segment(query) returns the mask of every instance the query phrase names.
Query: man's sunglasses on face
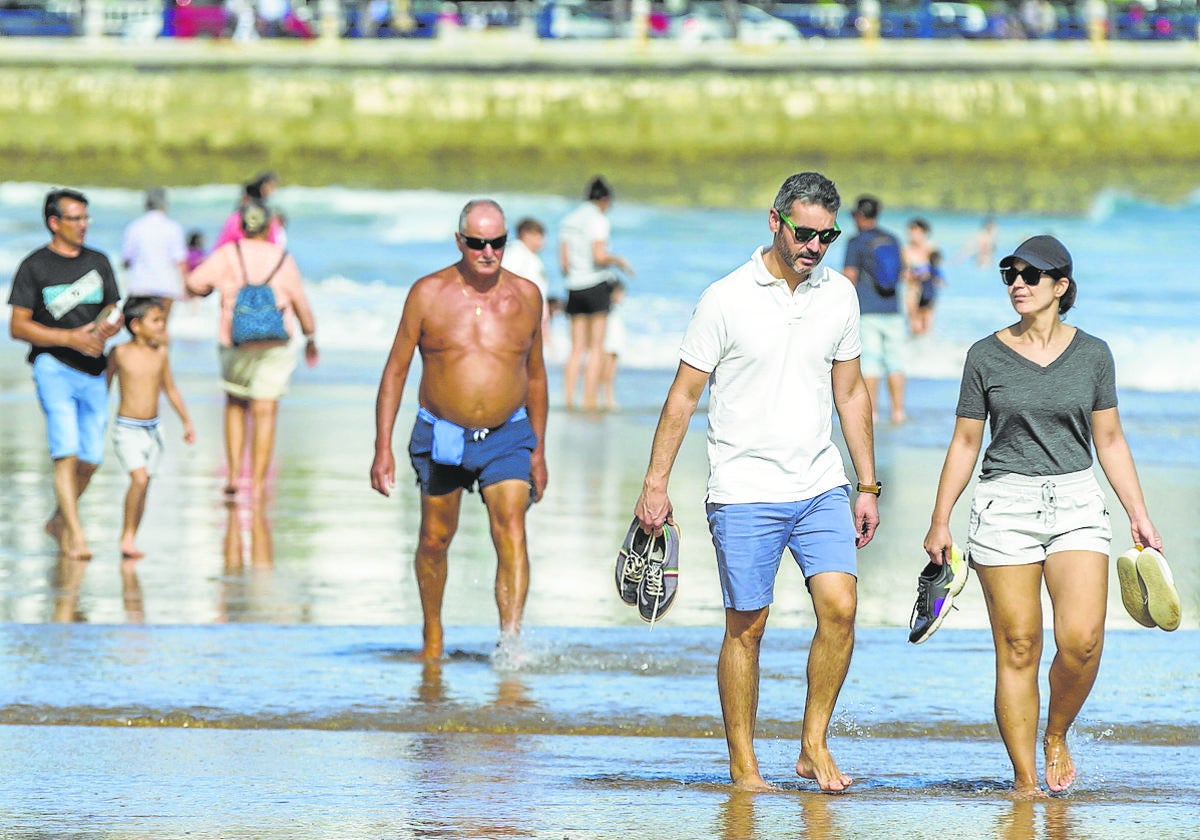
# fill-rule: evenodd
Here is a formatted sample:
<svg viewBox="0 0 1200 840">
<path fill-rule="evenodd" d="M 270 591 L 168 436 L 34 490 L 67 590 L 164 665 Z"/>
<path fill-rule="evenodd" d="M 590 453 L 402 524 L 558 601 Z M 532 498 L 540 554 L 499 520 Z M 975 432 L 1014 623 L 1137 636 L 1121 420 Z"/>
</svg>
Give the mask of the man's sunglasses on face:
<svg viewBox="0 0 1200 840">
<path fill-rule="evenodd" d="M 469 249 L 479 251 L 484 251 L 489 244 L 495 252 L 501 250 L 505 247 L 507 240 L 507 233 L 501 235 L 491 239 L 475 237 L 460 233 L 461 238 Z"/>
<path fill-rule="evenodd" d="M 805 245 L 817 236 L 820 245 L 828 245 L 835 241 L 841 234 L 841 230 L 835 225 L 831 228 L 820 230 L 808 227 L 798 227 L 785 213 L 777 211 L 782 222 L 790 229 L 798 244 Z"/>
</svg>

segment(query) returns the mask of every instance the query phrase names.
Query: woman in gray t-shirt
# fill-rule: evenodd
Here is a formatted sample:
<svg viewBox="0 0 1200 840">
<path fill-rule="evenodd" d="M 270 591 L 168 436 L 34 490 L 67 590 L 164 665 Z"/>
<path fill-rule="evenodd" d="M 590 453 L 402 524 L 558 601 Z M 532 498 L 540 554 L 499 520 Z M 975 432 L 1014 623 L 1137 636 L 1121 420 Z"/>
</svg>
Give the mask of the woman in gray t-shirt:
<svg viewBox="0 0 1200 840">
<path fill-rule="evenodd" d="M 976 343 L 967 355 L 955 422 L 924 547 L 934 565 L 951 556 L 950 515 L 977 462 L 987 421 L 991 435 L 971 509 L 967 555 L 981 582 L 996 647 L 996 704 L 998 726 L 1013 766 L 1015 793 L 1027 797 L 1044 796 L 1037 775 L 1038 684 L 1043 635 L 1041 590 L 1043 581 L 1051 597 L 1056 653 L 1050 669 L 1050 699 L 1044 740 L 1046 785 L 1052 793 L 1068 789 L 1077 774 L 1065 737 L 1086 699 L 1097 676 L 1104 635 L 1111 532 L 1104 494 L 1092 472 L 1092 448 L 1128 516 L 1134 544 L 1161 550 L 1162 542 L 1147 513 L 1135 466 L 1118 417 L 1113 359 L 1106 343 L 1062 322 L 1077 296 L 1071 258 L 1064 245 L 1049 235 L 1030 238 L 999 264 L 1018 321 Z M 942 615 L 950 607 L 938 601 Z"/>
</svg>

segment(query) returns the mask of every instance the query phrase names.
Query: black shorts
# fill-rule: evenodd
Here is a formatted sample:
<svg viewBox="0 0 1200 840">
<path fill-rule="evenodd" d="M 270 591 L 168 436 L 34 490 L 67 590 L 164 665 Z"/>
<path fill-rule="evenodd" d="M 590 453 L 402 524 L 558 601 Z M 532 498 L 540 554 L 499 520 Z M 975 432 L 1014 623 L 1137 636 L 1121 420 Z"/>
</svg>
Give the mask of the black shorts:
<svg viewBox="0 0 1200 840">
<path fill-rule="evenodd" d="M 565 310 L 569 316 L 584 315 L 605 314 L 610 311 L 612 287 L 610 282 L 606 281 L 583 290 L 569 290 Z"/>
</svg>

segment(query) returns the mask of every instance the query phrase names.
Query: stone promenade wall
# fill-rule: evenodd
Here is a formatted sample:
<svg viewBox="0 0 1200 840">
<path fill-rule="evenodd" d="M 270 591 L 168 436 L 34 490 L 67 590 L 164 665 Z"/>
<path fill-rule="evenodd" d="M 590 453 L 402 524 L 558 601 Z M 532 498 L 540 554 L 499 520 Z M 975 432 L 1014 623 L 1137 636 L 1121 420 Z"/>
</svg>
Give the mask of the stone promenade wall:
<svg viewBox="0 0 1200 840">
<path fill-rule="evenodd" d="M 650 200 L 728 205 L 762 203 L 786 173 L 809 167 L 824 170 L 849 192 L 863 188 L 904 193 L 917 203 L 965 208 L 1076 211 L 1103 188 L 1126 189 L 1169 201 L 1181 199 L 1200 182 L 1200 74 L 1183 72 L 1148 74 L 1094 73 L 815 72 L 493 73 L 257 68 L 140 70 L 134 67 L 0 67 L 0 148 L 8 179 L 131 186 L 237 181 L 265 165 L 278 169 L 292 183 L 478 190 L 529 190 L 573 194 L 591 173 L 603 170 L 622 185 L 622 194 Z"/>
</svg>

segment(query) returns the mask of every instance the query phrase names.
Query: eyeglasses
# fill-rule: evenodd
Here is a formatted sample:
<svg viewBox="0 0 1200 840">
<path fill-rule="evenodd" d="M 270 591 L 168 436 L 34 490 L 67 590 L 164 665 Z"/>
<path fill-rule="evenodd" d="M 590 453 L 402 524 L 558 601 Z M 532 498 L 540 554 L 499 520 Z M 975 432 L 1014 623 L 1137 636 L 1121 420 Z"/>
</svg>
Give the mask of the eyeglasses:
<svg viewBox="0 0 1200 840">
<path fill-rule="evenodd" d="M 91 221 L 92 217 L 89 215 L 73 215 L 71 216 L 59 216 L 58 218 L 62 221 L 72 223 L 86 223 Z"/>
<path fill-rule="evenodd" d="M 828 245 L 835 241 L 841 234 L 841 230 L 836 225 L 831 228 L 820 230 L 808 227 L 798 227 L 785 213 L 777 211 L 782 222 L 790 228 L 798 244 L 806 244 L 816 237 L 821 245 Z"/>
<path fill-rule="evenodd" d="M 1007 286 L 1012 286 L 1018 278 L 1022 280 L 1026 286 L 1037 286 L 1040 282 L 1042 275 L 1048 276 L 1055 280 L 1062 279 L 1062 273 L 1056 270 L 1041 270 L 1029 265 L 1019 271 L 1014 267 L 1010 266 L 1000 270 L 1003 283 Z"/>
<path fill-rule="evenodd" d="M 459 234 L 468 248 L 473 250 L 482 251 L 486 249 L 489 245 L 496 251 L 502 250 L 505 246 L 507 241 L 507 233 L 491 239 L 470 236 L 463 233 Z"/>
</svg>

